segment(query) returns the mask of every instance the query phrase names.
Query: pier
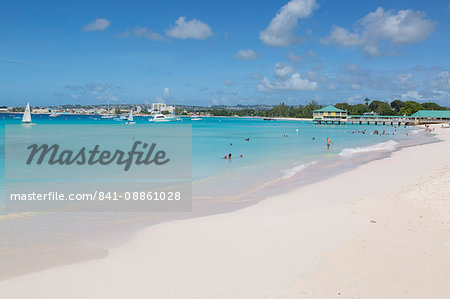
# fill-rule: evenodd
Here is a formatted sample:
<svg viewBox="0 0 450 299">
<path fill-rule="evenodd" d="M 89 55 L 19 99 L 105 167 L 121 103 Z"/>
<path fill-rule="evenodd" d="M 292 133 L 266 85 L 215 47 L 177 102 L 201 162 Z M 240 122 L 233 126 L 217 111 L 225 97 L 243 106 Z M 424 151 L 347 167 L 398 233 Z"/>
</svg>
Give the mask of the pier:
<svg viewBox="0 0 450 299">
<path fill-rule="evenodd" d="M 313 111 L 313 123 L 317 124 L 348 125 L 346 124 L 357 125 L 394 125 L 398 126 L 403 125 L 412 125 L 436 123 L 450 123 L 450 110 L 420 110 L 410 116 L 390 116 L 378 115 L 372 112 L 361 115 L 348 115 L 346 110 L 339 109 L 330 105 L 329 106 L 319 109 Z"/>
<path fill-rule="evenodd" d="M 320 118 L 315 118 L 313 121 L 314 123 L 319 124 L 329 124 L 336 125 L 334 124 L 340 125 L 344 125 L 347 123 L 346 119 L 338 118 L 324 118 L 318 119 Z"/>
<path fill-rule="evenodd" d="M 401 116 L 390 116 L 368 115 L 352 115 L 347 117 L 347 124 L 372 125 L 403 125 L 408 124 L 412 122 L 410 118 L 409 117 Z"/>
</svg>

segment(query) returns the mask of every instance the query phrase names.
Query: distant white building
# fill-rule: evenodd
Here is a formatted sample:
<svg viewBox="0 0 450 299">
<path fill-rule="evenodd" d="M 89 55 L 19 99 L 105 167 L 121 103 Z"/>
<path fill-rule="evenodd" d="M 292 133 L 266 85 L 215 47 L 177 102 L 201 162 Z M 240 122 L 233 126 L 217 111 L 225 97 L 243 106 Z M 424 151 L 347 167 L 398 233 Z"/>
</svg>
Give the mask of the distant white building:
<svg viewBox="0 0 450 299">
<path fill-rule="evenodd" d="M 50 110 L 46 108 L 35 108 L 34 110 L 33 108 L 31 112 L 35 114 L 45 114 L 50 113 Z"/>
<path fill-rule="evenodd" d="M 169 113 L 173 113 L 174 109 L 174 106 L 171 106 L 164 103 L 152 103 L 152 110 L 155 111 L 163 112 L 164 111 L 168 111 Z"/>
</svg>

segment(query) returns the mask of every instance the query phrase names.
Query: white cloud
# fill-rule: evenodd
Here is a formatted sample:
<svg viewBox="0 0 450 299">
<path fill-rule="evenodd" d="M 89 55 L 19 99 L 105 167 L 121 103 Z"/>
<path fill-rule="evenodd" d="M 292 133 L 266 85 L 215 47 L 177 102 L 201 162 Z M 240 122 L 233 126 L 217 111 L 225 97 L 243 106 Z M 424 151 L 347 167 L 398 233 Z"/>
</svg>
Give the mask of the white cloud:
<svg viewBox="0 0 450 299">
<path fill-rule="evenodd" d="M 253 50 L 249 49 L 242 49 L 238 51 L 234 56 L 236 59 L 247 60 L 253 60 L 257 58 L 259 56 Z"/>
<path fill-rule="evenodd" d="M 351 104 L 354 103 L 360 102 L 362 100 L 362 96 L 358 94 L 354 95 L 352 95 L 346 98 L 344 101 Z"/>
<path fill-rule="evenodd" d="M 312 15 L 312 14 L 318 7 L 316 0 L 292 0 L 282 7 L 277 14 L 271 21 L 269 25 L 265 30 L 260 32 L 259 39 L 266 45 L 276 47 L 288 46 L 299 42 L 300 38 L 292 33 L 297 25 L 299 18 L 306 18 Z"/>
<path fill-rule="evenodd" d="M 301 77 L 299 73 L 294 73 L 289 77 L 285 79 L 279 78 L 272 82 L 265 76 L 258 85 L 257 88 L 260 91 L 266 91 L 264 92 L 273 91 L 312 91 L 318 89 L 318 83 L 309 80 Z"/>
<path fill-rule="evenodd" d="M 416 88 L 417 86 L 417 85 L 413 80 L 413 74 L 399 74 L 395 76 L 397 82 L 398 89 L 404 90 Z"/>
<path fill-rule="evenodd" d="M 354 33 L 345 28 L 334 26 L 329 36 L 321 39 L 324 44 L 333 44 L 342 47 L 360 47 L 368 56 L 377 56 L 387 54 L 381 52 L 379 48 L 382 41 L 388 41 L 393 44 L 397 45 L 418 42 L 425 40 L 431 33 L 437 23 L 427 18 L 424 12 L 409 9 L 396 12 L 392 10 L 385 11 L 381 6 L 375 11 L 370 13 L 357 22 L 356 29 Z"/>
<path fill-rule="evenodd" d="M 445 90 L 449 91 L 450 89 L 450 74 L 448 71 L 444 71 L 439 73 L 436 77 L 426 80 L 425 83 L 433 89 L 440 91 L 444 91 Z"/>
<path fill-rule="evenodd" d="M 344 66 L 345 70 L 349 71 L 350 72 L 354 72 L 358 70 L 359 68 L 360 67 L 356 64 L 354 64 L 347 62 L 346 62 Z"/>
<path fill-rule="evenodd" d="M 235 82 L 233 80 L 229 79 L 228 79 L 223 83 L 226 85 L 230 86 L 235 84 Z"/>
<path fill-rule="evenodd" d="M 295 54 L 290 50 L 288 50 L 287 53 L 287 59 L 294 62 L 303 62 L 304 60 L 303 56 Z"/>
<path fill-rule="evenodd" d="M 350 86 L 351 89 L 354 90 L 359 90 L 361 89 L 361 85 L 357 83 L 352 83 Z"/>
<path fill-rule="evenodd" d="M 293 73 L 294 71 L 294 70 L 291 66 L 281 62 L 279 62 L 275 64 L 274 68 L 274 72 L 276 76 L 281 77 L 285 77 Z"/>
<path fill-rule="evenodd" d="M 406 101 L 410 100 L 419 101 L 421 101 L 425 99 L 416 91 L 409 91 L 405 93 L 402 93 L 401 96 L 402 100 Z"/>
<path fill-rule="evenodd" d="M 101 18 L 97 18 L 95 21 L 84 26 L 83 29 L 85 31 L 103 31 L 109 27 L 110 25 L 110 21 L 106 19 Z"/>
<path fill-rule="evenodd" d="M 73 99 L 88 101 L 93 101 L 93 100 L 105 102 L 109 100 L 110 101 L 117 101 L 119 100 L 115 93 L 122 88 L 120 86 L 116 86 L 109 82 L 105 83 L 95 83 L 89 82 L 82 85 L 66 85 L 65 88 L 71 92 L 69 96 Z"/>
<path fill-rule="evenodd" d="M 186 17 L 182 16 L 175 21 L 175 25 L 166 30 L 166 35 L 167 35 L 173 38 L 186 39 L 190 38 L 197 39 L 206 39 L 214 35 L 213 34 L 211 27 L 207 24 L 199 20 L 195 19 L 195 18 L 189 21 L 186 21 Z"/>
<path fill-rule="evenodd" d="M 137 37 L 142 37 L 151 40 L 161 40 L 164 38 L 158 33 L 153 31 L 153 30 L 143 27 L 138 26 L 133 29 L 127 31 L 120 34 L 119 37 L 126 38 L 128 38 L 132 36 Z"/>
<path fill-rule="evenodd" d="M 167 87 L 165 87 L 163 93 L 163 98 L 169 98 L 170 96 L 170 89 Z"/>
</svg>

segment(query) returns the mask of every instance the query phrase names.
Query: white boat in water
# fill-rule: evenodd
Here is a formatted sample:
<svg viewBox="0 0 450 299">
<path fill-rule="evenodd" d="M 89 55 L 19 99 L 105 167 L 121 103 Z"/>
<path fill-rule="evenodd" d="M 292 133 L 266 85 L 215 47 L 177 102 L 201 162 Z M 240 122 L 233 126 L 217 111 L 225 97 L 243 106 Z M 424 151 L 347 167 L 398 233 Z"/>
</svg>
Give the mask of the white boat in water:
<svg viewBox="0 0 450 299">
<path fill-rule="evenodd" d="M 169 116 L 161 114 L 156 114 L 151 118 L 148 120 L 151 122 L 167 122 L 178 121 L 181 119 L 179 119 L 173 115 Z"/>
<path fill-rule="evenodd" d="M 113 120 L 118 121 L 123 121 L 128 119 L 128 116 L 122 115 L 117 117 Z"/>
<path fill-rule="evenodd" d="M 24 126 L 28 126 L 35 125 L 33 122 L 32 124 L 31 113 L 29 102 L 28 102 L 23 115 L 22 121 L 22 125 Z"/>
<path fill-rule="evenodd" d="M 126 122 L 125 123 L 125 124 L 130 125 L 135 124 L 133 116 L 132 110 L 130 110 L 130 113 Z"/>
<path fill-rule="evenodd" d="M 50 117 L 57 117 L 61 115 L 61 114 L 58 113 L 54 111 L 53 110 L 49 116 Z"/>
<path fill-rule="evenodd" d="M 199 117 L 194 117 L 190 119 L 192 120 L 190 121 L 199 121 L 203 119 Z"/>
</svg>

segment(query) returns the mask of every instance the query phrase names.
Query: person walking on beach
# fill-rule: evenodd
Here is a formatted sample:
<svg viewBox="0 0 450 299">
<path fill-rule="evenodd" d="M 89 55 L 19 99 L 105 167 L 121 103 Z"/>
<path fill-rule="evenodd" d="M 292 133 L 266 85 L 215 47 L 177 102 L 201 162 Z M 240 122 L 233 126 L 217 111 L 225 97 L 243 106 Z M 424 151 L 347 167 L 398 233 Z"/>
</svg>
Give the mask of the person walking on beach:
<svg viewBox="0 0 450 299">
<path fill-rule="evenodd" d="M 327 137 L 327 148 L 328 152 L 330 149 L 330 145 L 333 144 L 334 144 L 331 140 L 331 139 Z"/>
</svg>

